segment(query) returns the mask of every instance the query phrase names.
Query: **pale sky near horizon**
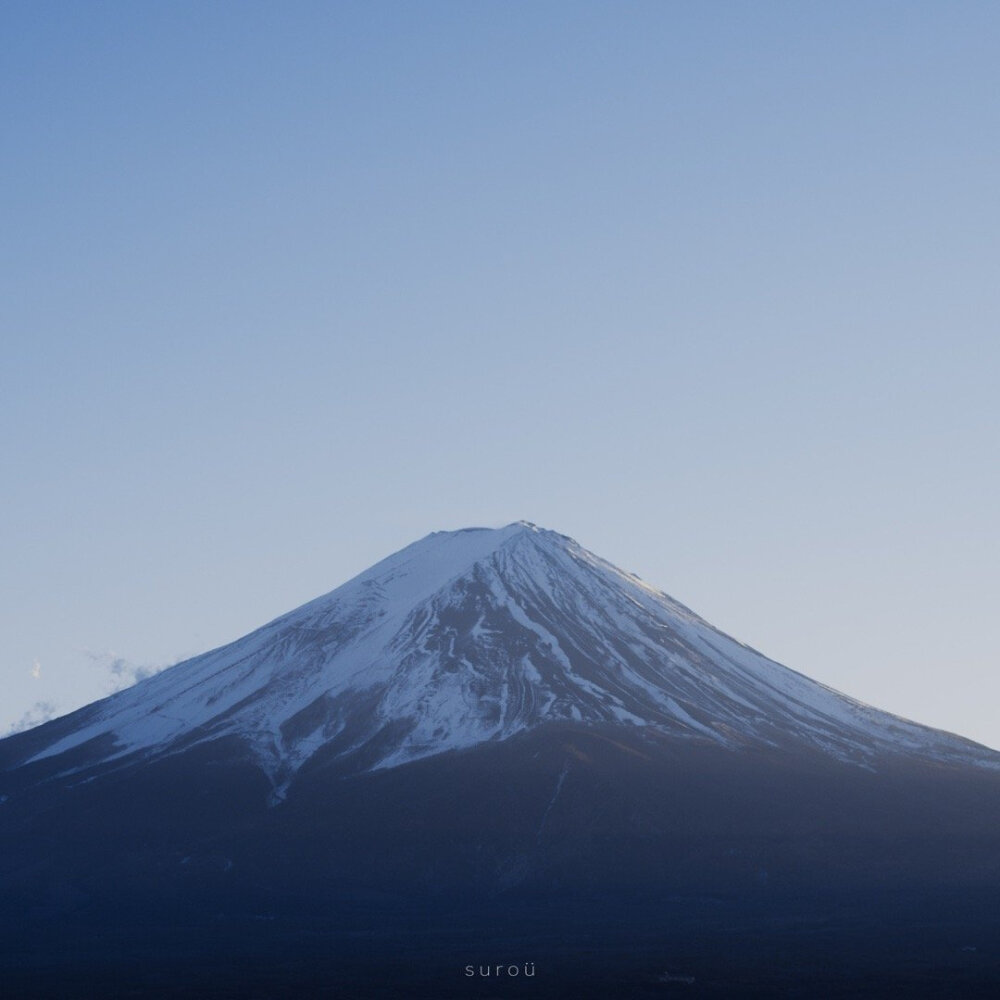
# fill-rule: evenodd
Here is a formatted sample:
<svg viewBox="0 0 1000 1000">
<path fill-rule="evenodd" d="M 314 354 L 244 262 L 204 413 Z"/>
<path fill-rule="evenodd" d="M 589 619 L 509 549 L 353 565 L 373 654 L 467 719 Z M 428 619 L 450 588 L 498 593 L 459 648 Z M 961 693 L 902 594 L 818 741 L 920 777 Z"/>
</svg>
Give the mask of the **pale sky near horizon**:
<svg viewBox="0 0 1000 1000">
<path fill-rule="evenodd" d="M 1000 234 L 1000 5 L 962 2 L 724 3 L 32 3 L 0 7 L 2 527 L 0 531 L 0 731 L 93 701 L 136 674 L 232 640 L 433 530 L 527 519 L 562 532 L 681 600 L 722 629 L 791 667 L 880 707 L 1000 747 L 1000 674 L 993 639 L 1000 559 L 1000 281 L 996 280 Z"/>
</svg>

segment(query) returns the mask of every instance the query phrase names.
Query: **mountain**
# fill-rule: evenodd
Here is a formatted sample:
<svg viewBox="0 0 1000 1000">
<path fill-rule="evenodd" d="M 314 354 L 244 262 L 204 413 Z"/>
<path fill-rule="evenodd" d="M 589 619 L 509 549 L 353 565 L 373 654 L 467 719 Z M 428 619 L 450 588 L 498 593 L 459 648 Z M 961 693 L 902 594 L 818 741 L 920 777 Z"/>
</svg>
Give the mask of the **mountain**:
<svg viewBox="0 0 1000 1000">
<path fill-rule="evenodd" d="M 715 977 L 720 995 L 741 996 L 739 983 L 775 996 L 804 974 L 801 957 L 848 947 L 854 956 L 813 986 L 812 995 L 864 994 L 889 969 L 913 996 L 930 972 L 954 962 L 952 936 L 990 936 L 997 948 L 963 952 L 957 981 L 970 997 L 1000 969 L 1000 906 L 1000 753 L 877 710 L 781 666 L 717 630 L 679 603 L 558 534 L 521 521 L 503 528 L 432 533 L 338 588 L 222 648 L 193 658 L 64 718 L 0 741 L 0 934 L 0 971 L 22 987 L 63 992 L 81 977 L 107 996 L 124 960 L 108 960 L 108 942 L 150 971 L 147 992 L 162 995 L 165 976 L 184 995 L 251 995 L 250 977 L 273 976 L 277 993 L 322 987 L 310 978 L 331 962 L 367 996 L 470 996 L 459 959 L 541 950 L 561 973 L 535 995 L 659 995 L 653 970 L 664 949 Z M 604 966 L 581 966 L 582 942 L 606 940 Z M 373 972 L 403 953 L 414 981 Z M 761 963 L 790 939 L 799 943 L 794 961 Z M 755 947 L 733 945 L 739 927 L 753 928 Z"/>
<path fill-rule="evenodd" d="M 706 742 L 731 749 L 765 747 L 818 752 L 871 768 L 886 754 L 997 767 L 998 755 L 973 743 L 875 710 L 789 670 L 730 638 L 669 597 L 590 553 L 565 536 L 522 522 L 502 528 L 435 533 L 389 557 L 336 590 L 213 652 L 189 660 L 31 736 L 25 763 L 52 760 L 68 775 L 137 756 L 147 760 L 231 735 L 244 742 L 281 797 L 302 765 L 320 750 L 356 770 L 374 770 L 511 736 L 553 722 L 622 725 L 685 741 Z"/>
</svg>

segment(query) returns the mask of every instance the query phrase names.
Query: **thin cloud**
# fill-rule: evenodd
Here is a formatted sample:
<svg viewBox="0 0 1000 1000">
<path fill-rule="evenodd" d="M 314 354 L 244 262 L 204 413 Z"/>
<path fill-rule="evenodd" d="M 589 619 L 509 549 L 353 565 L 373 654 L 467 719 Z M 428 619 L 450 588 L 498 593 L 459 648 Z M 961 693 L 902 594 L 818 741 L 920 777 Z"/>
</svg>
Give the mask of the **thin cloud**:
<svg viewBox="0 0 1000 1000">
<path fill-rule="evenodd" d="M 113 651 L 101 653 L 88 650 L 86 652 L 92 663 L 107 673 L 109 693 L 115 693 L 130 687 L 139 682 L 153 676 L 172 664 L 138 664 L 116 655 Z"/>
<path fill-rule="evenodd" d="M 45 701 L 39 701 L 34 704 L 20 719 L 10 725 L 3 735 L 8 736 L 33 728 L 54 718 L 58 713 L 57 706 L 51 702 Z"/>
<path fill-rule="evenodd" d="M 41 675 L 41 665 L 38 659 L 36 658 L 33 663 L 31 670 L 31 676 L 36 679 L 39 679 Z"/>
</svg>

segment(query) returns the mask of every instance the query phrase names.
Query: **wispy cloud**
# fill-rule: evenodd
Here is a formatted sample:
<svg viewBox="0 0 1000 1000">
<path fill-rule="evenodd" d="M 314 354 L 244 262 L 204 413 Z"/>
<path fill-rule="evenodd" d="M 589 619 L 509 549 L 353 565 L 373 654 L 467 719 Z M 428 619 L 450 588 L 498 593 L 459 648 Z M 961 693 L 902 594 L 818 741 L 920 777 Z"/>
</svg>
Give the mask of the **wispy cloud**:
<svg viewBox="0 0 1000 1000">
<path fill-rule="evenodd" d="M 10 725 L 3 735 L 8 736 L 27 730 L 50 720 L 58 714 L 58 710 L 55 704 L 45 701 L 39 701 L 34 704 L 20 719 Z"/>
<path fill-rule="evenodd" d="M 38 659 L 36 658 L 33 663 L 31 670 L 31 676 L 36 679 L 39 679 L 41 676 L 41 665 Z"/>
<path fill-rule="evenodd" d="M 172 664 L 138 664 L 117 655 L 112 651 L 98 653 L 87 649 L 86 654 L 94 665 L 106 672 L 110 694 L 132 686 L 136 683 L 154 675 Z"/>
</svg>

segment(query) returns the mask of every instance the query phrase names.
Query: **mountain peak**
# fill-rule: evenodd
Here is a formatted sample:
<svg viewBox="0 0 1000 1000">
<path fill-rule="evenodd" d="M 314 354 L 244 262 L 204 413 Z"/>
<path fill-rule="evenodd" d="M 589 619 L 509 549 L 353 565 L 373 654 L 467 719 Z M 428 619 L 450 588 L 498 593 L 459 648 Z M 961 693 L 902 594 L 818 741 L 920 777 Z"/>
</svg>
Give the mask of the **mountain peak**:
<svg viewBox="0 0 1000 1000">
<path fill-rule="evenodd" d="M 385 598 L 399 608 L 427 598 L 454 579 L 471 570 L 476 564 L 492 559 L 498 550 L 519 540 L 528 538 L 535 542 L 564 538 L 525 521 L 518 521 L 499 528 L 473 527 L 432 533 L 380 561 L 329 594 L 290 614 L 294 615 L 317 603 L 335 599 L 357 585 L 379 586 Z"/>
<path fill-rule="evenodd" d="M 423 542 L 433 539 L 439 541 L 461 538 L 467 540 L 475 537 L 485 546 L 491 545 L 498 547 L 520 536 L 531 536 L 541 539 L 548 538 L 554 540 L 573 541 L 567 537 L 526 520 L 519 520 L 500 527 L 471 526 L 452 530 L 441 530 L 433 532 L 413 545 L 419 545 Z"/>
</svg>

